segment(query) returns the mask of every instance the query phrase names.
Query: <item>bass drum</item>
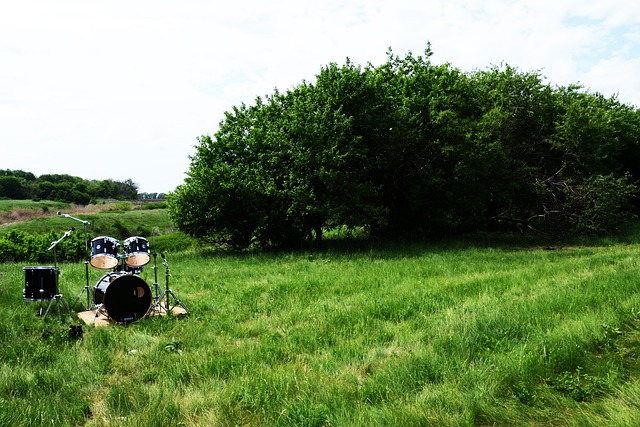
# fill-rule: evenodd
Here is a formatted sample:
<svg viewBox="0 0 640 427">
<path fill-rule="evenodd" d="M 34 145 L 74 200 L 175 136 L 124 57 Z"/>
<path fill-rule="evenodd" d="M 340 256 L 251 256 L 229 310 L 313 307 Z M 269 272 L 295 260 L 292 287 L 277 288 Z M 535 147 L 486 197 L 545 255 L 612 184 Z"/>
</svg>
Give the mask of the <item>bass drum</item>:
<svg viewBox="0 0 640 427">
<path fill-rule="evenodd" d="M 94 303 L 97 305 L 101 304 L 110 318 L 119 323 L 126 323 L 135 321 L 143 317 L 148 311 L 151 305 L 152 297 L 150 288 L 144 280 L 138 276 L 124 273 L 108 273 L 99 280 L 94 289 Z"/>
</svg>

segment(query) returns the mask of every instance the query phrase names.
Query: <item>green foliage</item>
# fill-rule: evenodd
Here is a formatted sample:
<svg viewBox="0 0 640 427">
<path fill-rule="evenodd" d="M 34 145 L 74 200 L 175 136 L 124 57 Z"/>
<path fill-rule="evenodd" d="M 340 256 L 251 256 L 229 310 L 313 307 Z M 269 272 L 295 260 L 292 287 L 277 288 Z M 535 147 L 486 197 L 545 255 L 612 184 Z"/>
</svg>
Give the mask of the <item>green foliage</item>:
<svg viewBox="0 0 640 427">
<path fill-rule="evenodd" d="M 14 176 L 0 176 L 0 197 L 5 197 L 11 199 L 24 199 L 28 198 L 28 189 L 24 182 L 24 180 Z"/>
<path fill-rule="evenodd" d="M 84 179 L 64 174 L 45 174 L 37 177 L 31 173 L 18 170 L 0 170 L 0 198 L 18 199 L 19 200 L 30 199 L 38 200 L 43 199 L 85 205 L 99 198 L 110 198 L 136 200 L 137 196 L 137 185 L 130 179 L 123 182 L 110 180 L 97 181 Z"/>
<path fill-rule="evenodd" d="M 523 73 L 510 66 L 494 66 L 484 71 L 464 73 L 448 64 L 434 66 L 429 60 L 432 53 L 428 47 L 423 56 L 395 56 L 390 50 L 385 65 L 360 67 L 347 60 L 343 67 L 333 63 L 321 69 L 314 82 L 305 82 L 287 91 L 256 99 L 255 105 L 234 107 L 221 123 L 217 133 L 199 138 L 186 181 L 167 199 L 171 218 L 182 231 L 200 239 L 225 243 L 235 247 L 298 245 L 333 229 L 367 229 L 371 236 L 428 236 L 486 229 L 533 229 L 544 233 L 611 232 L 632 212 L 631 201 L 640 178 L 640 113 L 614 99 L 581 91 L 581 87 L 553 88 L 537 73 Z"/>
<path fill-rule="evenodd" d="M 604 394 L 607 390 L 609 386 L 606 381 L 598 377 L 590 375 L 584 372 L 582 367 L 577 367 L 575 371 L 571 372 L 563 372 L 552 382 L 555 389 L 577 401 L 582 402 L 591 400 Z"/>
<path fill-rule="evenodd" d="M 58 241 L 64 233 L 58 233 L 52 232 L 36 235 L 31 235 L 20 231 L 12 230 L 0 237 L 0 262 L 24 262 L 37 263 L 41 264 L 46 263 L 53 265 L 56 260 L 59 262 L 80 260 L 86 257 L 86 250 L 84 238 L 80 233 L 73 233 L 51 249 L 52 243 Z"/>
</svg>

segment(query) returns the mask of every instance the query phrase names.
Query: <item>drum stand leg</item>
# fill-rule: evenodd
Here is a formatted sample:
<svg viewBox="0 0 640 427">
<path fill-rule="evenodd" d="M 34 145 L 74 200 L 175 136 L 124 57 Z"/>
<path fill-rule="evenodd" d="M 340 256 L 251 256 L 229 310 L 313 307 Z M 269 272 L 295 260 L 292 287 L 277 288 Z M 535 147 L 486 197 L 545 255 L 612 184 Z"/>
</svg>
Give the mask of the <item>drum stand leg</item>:
<svg viewBox="0 0 640 427">
<path fill-rule="evenodd" d="M 85 277 L 86 281 L 85 285 L 81 291 L 78 295 L 73 305 L 75 306 L 78 302 L 85 291 L 87 294 L 87 301 L 86 310 L 90 310 L 94 307 L 91 301 L 93 299 L 92 290 L 89 284 L 89 277 L 88 268 L 89 262 L 85 260 Z"/>
<path fill-rule="evenodd" d="M 152 268 L 154 271 L 154 283 L 152 284 L 153 288 L 154 295 L 153 300 L 155 305 L 160 298 L 159 293 L 160 295 L 160 286 L 158 282 L 157 275 L 157 270 L 156 259 L 157 255 L 155 252 L 153 255 L 154 260 L 154 264 Z"/>
<path fill-rule="evenodd" d="M 181 302 L 176 295 L 169 287 L 169 278 L 171 275 L 169 271 L 168 263 L 163 253 L 161 255 L 163 258 L 163 265 L 165 266 L 166 288 L 159 297 L 154 305 L 150 308 L 149 312 L 153 311 L 159 313 L 162 309 L 162 303 L 164 299 L 165 304 L 164 309 L 167 313 L 178 305 L 180 305 L 188 314 L 189 311 L 186 305 Z M 170 297 L 173 297 L 174 302 L 171 306 Z"/>
<path fill-rule="evenodd" d="M 189 314 L 189 311 L 185 304 L 180 301 L 174 292 L 170 289 L 163 290 L 163 292 L 157 302 L 152 308 L 155 311 L 160 312 L 163 308 L 162 300 L 166 300 L 165 301 L 164 309 L 167 313 L 174 308 L 179 305 Z M 169 297 L 173 297 L 174 303 L 171 305 Z"/>
<path fill-rule="evenodd" d="M 94 307 L 95 308 L 94 321 L 94 325 L 96 320 L 102 313 L 108 319 L 110 319 L 107 312 L 106 311 L 103 304 L 99 304 Z"/>
<path fill-rule="evenodd" d="M 47 309 L 44 314 L 43 318 L 43 322 L 45 320 L 54 302 L 58 305 L 58 310 L 61 310 L 60 309 L 59 305 L 62 304 L 71 318 L 73 318 L 73 315 L 71 310 L 69 306 L 64 299 L 63 295 L 61 294 L 57 294 L 55 295 L 54 295 L 49 304 Z"/>
</svg>

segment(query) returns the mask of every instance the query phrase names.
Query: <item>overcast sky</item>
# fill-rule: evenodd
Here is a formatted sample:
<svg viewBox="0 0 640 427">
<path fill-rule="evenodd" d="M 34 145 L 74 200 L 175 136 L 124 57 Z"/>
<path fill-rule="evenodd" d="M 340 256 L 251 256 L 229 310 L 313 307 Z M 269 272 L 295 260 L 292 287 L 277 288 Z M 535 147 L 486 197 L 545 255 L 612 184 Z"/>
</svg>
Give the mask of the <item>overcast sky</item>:
<svg viewBox="0 0 640 427">
<path fill-rule="evenodd" d="M 623 102 L 640 107 L 640 2 L 625 0 L 481 0 L 294 0 L 288 1 L 236 0 L 224 2 L 201 0 L 18 0 L 0 0 L 0 169 L 19 169 L 37 174 L 62 173 L 89 179 L 133 180 L 142 192 L 170 192 L 183 181 L 199 135 L 214 134 L 225 112 L 242 103 L 252 104 L 257 96 L 272 94 L 275 88 L 284 91 L 314 77 L 329 62 L 344 63 L 347 57 L 359 65 L 384 63 L 389 46 L 401 57 L 410 51 L 418 56 L 430 41 L 436 64 L 447 62 L 465 72 L 505 63 L 524 71 L 540 71 L 552 85 L 582 84 L 588 91 L 617 96 Z"/>
</svg>

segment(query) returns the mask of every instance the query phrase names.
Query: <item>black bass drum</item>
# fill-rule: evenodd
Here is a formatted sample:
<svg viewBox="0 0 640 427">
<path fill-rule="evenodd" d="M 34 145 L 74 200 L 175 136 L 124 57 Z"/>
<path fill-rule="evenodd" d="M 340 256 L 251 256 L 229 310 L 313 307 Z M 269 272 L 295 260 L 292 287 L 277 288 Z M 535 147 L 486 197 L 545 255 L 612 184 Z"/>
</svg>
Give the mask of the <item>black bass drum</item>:
<svg viewBox="0 0 640 427">
<path fill-rule="evenodd" d="M 94 289 L 94 303 L 97 305 L 101 304 L 110 318 L 119 323 L 126 323 L 135 321 L 143 317 L 148 311 L 151 305 L 152 297 L 150 288 L 144 280 L 138 276 L 125 273 L 108 273 L 99 280 Z"/>
</svg>

